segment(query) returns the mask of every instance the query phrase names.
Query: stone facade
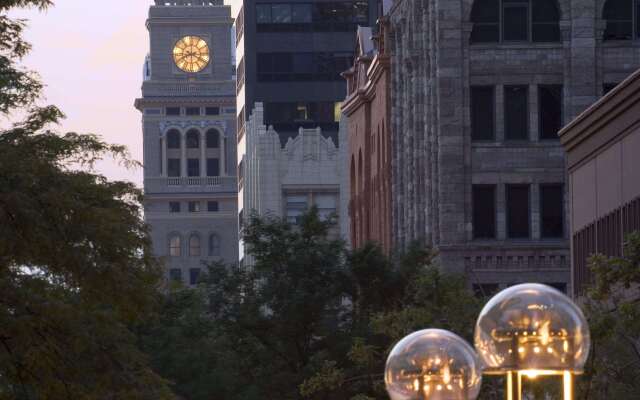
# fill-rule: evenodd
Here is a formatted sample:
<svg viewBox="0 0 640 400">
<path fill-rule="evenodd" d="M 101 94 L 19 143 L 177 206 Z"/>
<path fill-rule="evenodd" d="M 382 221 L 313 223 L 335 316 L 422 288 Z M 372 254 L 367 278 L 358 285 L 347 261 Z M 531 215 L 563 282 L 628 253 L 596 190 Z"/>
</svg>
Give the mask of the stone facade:
<svg viewBox="0 0 640 400">
<path fill-rule="evenodd" d="M 232 76 L 231 43 L 230 35 L 232 23 L 230 8 L 215 2 L 157 1 L 155 6 L 151 6 L 147 23 L 150 36 L 150 52 L 145 61 L 142 97 L 136 100 L 135 107 L 142 112 L 144 163 L 145 219 L 150 224 L 154 253 L 165 260 L 167 276 L 188 284 L 193 283 L 204 262 L 221 261 L 235 263 L 237 259 L 237 204 L 235 98 L 235 83 Z M 202 38 L 210 49 L 211 59 L 201 72 L 185 73 L 173 61 L 173 46 L 182 38 L 190 35 Z"/>
<path fill-rule="evenodd" d="M 322 217 L 336 214 L 339 230 L 345 229 L 342 221 L 346 215 L 346 200 L 342 198 L 343 188 L 346 182 L 342 178 L 344 171 L 341 166 L 345 159 L 341 149 L 334 144 L 331 138 L 326 138 L 319 129 L 300 129 L 295 138 L 289 139 L 283 148 L 280 143 L 280 136 L 273 128 L 265 126 L 263 122 L 263 107 L 261 103 L 256 103 L 254 111 L 246 125 L 245 138 L 246 148 L 241 169 L 244 173 L 241 178 L 240 205 L 241 221 L 246 219 L 251 213 L 286 218 L 292 223 L 296 223 L 296 218 L 312 205 L 317 206 Z M 245 255 L 241 242 L 240 247 L 240 261 L 245 265 L 250 265 L 252 261 Z M 343 236 L 348 235 L 342 231 Z"/>
<path fill-rule="evenodd" d="M 387 255 L 392 252 L 391 233 L 391 145 L 390 122 L 391 109 L 390 96 L 390 59 L 385 47 L 387 28 L 386 19 L 382 19 L 378 25 L 377 36 L 372 36 L 372 28 L 358 28 L 355 63 L 351 69 L 343 74 L 347 81 L 348 92 L 342 110 L 348 121 L 348 159 L 350 175 L 350 202 L 349 209 L 351 240 L 353 247 L 357 248 L 370 241 L 378 243 Z"/>
<path fill-rule="evenodd" d="M 637 40 L 603 41 L 606 22 L 602 20 L 604 0 L 560 0 L 556 3 L 559 13 L 559 39 L 550 43 L 519 42 L 471 43 L 473 0 L 398 0 L 390 11 L 392 62 L 392 123 L 393 241 L 401 248 L 417 238 L 439 249 L 442 266 L 447 270 L 466 272 L 472 284 L 491 289 L 523 281 L 536 281 L 561 285 L 569 283 L 569 262 L 568 219 L 564 224 L 564 237 L 556 240 L 541 239 L 540 229 L 540 184 L 566 182 L 564 151 L 557 140 L 541 140 L 538 136 L 538 84 L 563 85 L 563 123 L 568 122 L 602 95 L 605 84 L 619 82 L 640 64 L 640 44 Z M 507 84 L 528 86 L 529 140 L 515 142 L 505 141 L 504 88 Z M 495 140 L 480 142 L 471 141 L 471 86 L 490 85 L 495 89 Z M 507 184 L 526 184 L 530 189 L 530 237 L 525 240 L 507 239 L 505 189 Z M 473 231 L 472 185 L 496 185 L 496 238 L 491 240 L 474 240 Z M 479 6 L 494 2 L 477 0 Z"/>
</svg>

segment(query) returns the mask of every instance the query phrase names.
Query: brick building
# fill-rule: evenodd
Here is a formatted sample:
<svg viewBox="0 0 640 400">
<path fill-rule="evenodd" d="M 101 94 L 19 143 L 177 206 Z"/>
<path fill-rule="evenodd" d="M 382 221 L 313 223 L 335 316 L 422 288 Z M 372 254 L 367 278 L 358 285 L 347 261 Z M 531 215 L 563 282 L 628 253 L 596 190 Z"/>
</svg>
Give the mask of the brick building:
<svg viewBox="0 0 640 400">
<path fill-rule="evenodd" d="M 398 0 L 390 10 L 392 90 L 392 163 L 393 241 L 401 248 L 417 238 L 439 250 L 441 263 L 445 269 L 467 273 L 476 290 L 487 293 L 520 281 L 539 281 L 567 290 L 570 279 L 565 157 L 557 131 L 640 65 L 640 49 L 638 19 L 634 17 L 639 0 Z"/>
<path fill-rule="evenodd" d="M 357 46 L 354 66 L 343 74 L 347 80 L 348 93 L 341 109 L 348 121 L 348 134 L 350 190 L 350 230 L 352 247 L 357 248 L 369 241 L 378 242 L 388 255 L 392 250 L 391 237 L 391 171 L 390 167 L 391 153 L 390 126 L 390 59 L 385 47 L 386 23 L 383 18 L 378 25 L 378 34 L 373 38 L 371 28 L 359 27 L 357 34 Z"/>
<path fill-rule="evenodd" d="M 610 256 L 621 256 L 623 252 L 624 237 L 629 233 L 640 230 L 640 148 L 640 69 L 574 120 L 560 132 L 561 140 L 567 151 L 571 220 L 572 250 L 572 278 L 574 294 L 578 295 L 591 278 L 587 264 L 587 258 L 596 252 Z"/>
</svg>

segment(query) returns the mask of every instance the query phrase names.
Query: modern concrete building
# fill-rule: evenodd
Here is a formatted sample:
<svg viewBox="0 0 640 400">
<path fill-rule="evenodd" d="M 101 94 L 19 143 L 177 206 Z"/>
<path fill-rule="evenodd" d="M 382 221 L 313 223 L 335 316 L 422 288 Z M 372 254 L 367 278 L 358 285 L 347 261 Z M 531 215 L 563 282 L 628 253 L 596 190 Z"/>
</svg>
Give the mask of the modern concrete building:
<svg viewBox="0 0 640 400">
<path fill-rule="evenodd" d="M 392 60 L 392 145 L 393 241 L 401 247 L 418 238 L 439 250 L 444 269 L 467 273 L 470 281 L 478 291 L 488 293 L 504 286 L 523 281 L 538 281 L 568 290 L 570 281 L 568 207 L 564 152 L 557 135 L 560 127 L 571 120 L 640 65 L 640 57 L 637 0 L 397 0 L 390 12 Z"/>
<path fill-rule="evenodd" d="M 313 205 L 317 207 L 321 218 L 336 218 L 336 232 L 346 230 L 347 202 L 343 195 L 346 189 L 346 172 L 342 166 L 346 163 L 345 150 L 337 147 L 333 140 L 322 135 L 321 129 L 300 129 L 295 138 L 289 138 L 283 148 L 280 142 L 280 135 L 271 127 L 263 124 L 264 112 L 262 103 L 256 103 L 253 113 L 247 122 L 245 132 L 246 148 L 242 205 L 240 222 L 245 220 L 246 214 L 255 212 L 260 215 L 286 218 L 291 224 L 297 224 L 301 215 Z M 251 265 L 250 257 L 246 255 L 240 241 L 240 261 L 245 265 Z M 343 236 L 348 235 L 342 231 Z"/>
<path fill-rule="evenodd" d="M 351 244 L 355 249 L 370 241 L 378 243 L 387 255 L 392 252 L 391 231 L 391 126 L 390 58 L 386 44 L 388 32 L 387 18 L 382 18 L 377 26 L 377 34 L 374 36 L 371 28 L 363 27 L 358 28 L 355 62 L 353 66 L 343 74 L 347 81 L 347 96 L 343 104 L 343 113 L 348 122 L 348 164 L 350 180 L 350 198 L 349 209 Z"/>
<path fill-rule="evenodd" d="M 561 141 L 567 151 L 572 245 L 572 284 L 575 295 L 579 295 L 591 279 L 586 258 L 596 253 L 612 256 L 622 256 L 625 235 L 640 230 L 640 69 L 604 97 L 581 114 L 560 132 Z"/>
<path fill-rule="evenodd" d="M 164 258 L 169 278 L 191 284 L 195 282 L 204 261 L 222 260 L 229 262 L 237 262 L 237 211 L 235 82 L 232 75 L 231 38 L 231 9 L 217 1 L 157 1 L 150 9 L 147 22 L 150 38 L 150 53 L 146 60 L 142 96 L 134 104 L 142 113 L 144 148 L 144 164 L 145 218 L 150 225 L 155 254 Z"/>
</svg>

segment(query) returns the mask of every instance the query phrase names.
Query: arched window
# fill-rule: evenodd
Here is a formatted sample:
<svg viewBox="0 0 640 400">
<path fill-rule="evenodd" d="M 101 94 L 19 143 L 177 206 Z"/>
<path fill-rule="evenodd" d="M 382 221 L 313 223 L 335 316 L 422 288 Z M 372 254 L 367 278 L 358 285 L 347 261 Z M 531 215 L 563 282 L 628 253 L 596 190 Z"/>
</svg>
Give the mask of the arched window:
<svg viewBox="0 0 640 400">
<path fill-rule="evenodd" d="M 201 254 L 201 244 L 200 237 L 196 234 L 192 234 L 189 239 L 189 255 L 193 257 L 196 256 L 200 256 Z"/>
<path fill-rule="evenodd" d="M 220 254 L 220 238 L 215 234 L 211 234 L 209 238 L 209 255 L 212 256 L 219 256 Z"/>
<path fill-rule="evenodd" d="M 200 135 L 198 131 L 192 129 L 187 132 L 186 140 L 187 146 L 187 148 L 194 149 L 198 149 L 200 146 Z"/>
<path fill-rule="evenodd" d="M 471 43 L 504 42 L 560 42 L 560 31 L 559 24 L 560 14 L 557 0 L 476 0 L 472 9 L 471 20 L 473 27 L 471 38 Z"/>
<path fill-rule="evenodd" d="M 180 132 L 176 130 L 171 130 L 166 134 L 167 140 L 167 147 L 170 149 L 179 149 L 180 147 Z"/>
<path fill-rule="evenodd" d="M 181 239 L 179 235 L 172 235 L 169 240 L 169 255 L 173 257 L 177 257 L 181 256 Z"/>
<path fill-rule="evenodd" d="M 635 37 L 640 37 L 640 22 L 637 20 L 640 19 L 640 0 L 608 0 L 604 6 L 603 15 L 603 19 L 606 20 L 606 28 L 604 34 L 604 40 L 629 40 Z"/>
<path fill-rule="evenodd" d="M 206 137 L 206 142 L 207 148 L 219 148 L 220 144 L 220 136 L 217 130 L 213 129 L 212 129 L 207 132 Z"/>
</svg>

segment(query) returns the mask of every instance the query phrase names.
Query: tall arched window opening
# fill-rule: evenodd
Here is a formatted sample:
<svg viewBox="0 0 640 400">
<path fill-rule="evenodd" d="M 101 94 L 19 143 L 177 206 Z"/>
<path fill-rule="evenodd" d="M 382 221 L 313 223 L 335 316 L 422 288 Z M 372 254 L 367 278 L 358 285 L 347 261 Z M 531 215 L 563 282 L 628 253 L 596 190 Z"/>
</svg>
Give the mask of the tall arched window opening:
<svg viewBox="0 0 640 400">
<path fill-rule="evenodd" d="M 608 0 L 604 7 L 603 14 L 603 18 L 606 22 L 606 26 L 603 39 L 606 40 L 630 40 L 635 37 L 640 37 L 640 0 Z"/>
<path fill-rule="evenodd" d="M 170 149 L 180 149 L 180 134 L 181 133 L 176 130 L 172 130 L 167 133 L 167 147 Z"/>
<path fill-rule="evenodd" d="M 471 43 L 524 42 L 559 42 L 561 38 L 559 25 L 560 13 L 557 0 L 476 0 L 472 9 L 471 20 L 473 27 L 471 38 Z"/>
<path fill-rule="evenodd" d="M 193 257 L 196 256 L 196 257 L 201 255 L 201 244 L 200 237 L 196 234 L 192 234 L 189 240 L 189 255 Z"/>
<path fill-rule="evenodd" d="M 200 146 L 200 135 L 198 131 L 194 130 L 191 130 L 187 132 L 186 140 L 187 144 L 187 148 L 192 149 L 198 149 Z"/>
<path fill-rule="evenodd" d="M 170 237 L 169 242 L 169 255 L 173 257 L 177 257 L 181 256 L 181 241 L 180 236 L 176 235 L 174 235 Z"/>
<path fill-rule="evenodd" d="M 220 146 L 220 136 L 217 130 L 213 129 L 210 130 L 206 132 L 206 144 L 207 148 L 219 148 Z"/>
</svg>

